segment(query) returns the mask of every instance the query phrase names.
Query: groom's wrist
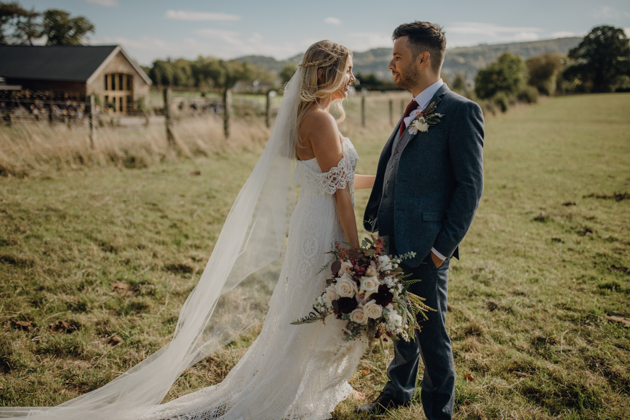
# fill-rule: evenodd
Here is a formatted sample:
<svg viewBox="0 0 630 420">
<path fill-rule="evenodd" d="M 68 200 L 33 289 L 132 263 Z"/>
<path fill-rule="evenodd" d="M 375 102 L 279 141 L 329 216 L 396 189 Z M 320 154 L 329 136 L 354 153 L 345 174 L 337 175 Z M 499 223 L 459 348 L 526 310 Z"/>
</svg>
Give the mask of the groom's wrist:
<svg viewBox="0 0 630 420">
<path fill-rule="evenodd" d="M 446 257 L 442 254 L 434 247 L 433 246 L 431 250 L 434 254 L 434 255 L 442 261 L 445 261 L 446 259 Z"/>
</svg>

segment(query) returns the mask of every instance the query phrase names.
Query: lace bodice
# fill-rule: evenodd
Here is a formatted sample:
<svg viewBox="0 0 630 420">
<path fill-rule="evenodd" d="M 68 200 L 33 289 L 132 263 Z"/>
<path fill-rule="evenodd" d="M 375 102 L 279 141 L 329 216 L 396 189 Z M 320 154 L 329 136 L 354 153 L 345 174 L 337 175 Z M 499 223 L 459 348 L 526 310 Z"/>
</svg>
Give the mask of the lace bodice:
<svg viewBox="0 0 630 420">
<path fill-rule="evenodd" d="M 298 161 L 295 173 L 295 179 L 296 183 L 300 184 L 304 193 L 313 194 L 334 194 L 336 190 L 345 188 L 349 183 L 351 192 L 353 196 L 354 174 L 358 160 L 358 155 L 354 147 L 348 138 L 344 138 L 343 143 L 343 156 L 337 165 L 323 174 L 316 158 L 304 161 Z"/>
</svg>

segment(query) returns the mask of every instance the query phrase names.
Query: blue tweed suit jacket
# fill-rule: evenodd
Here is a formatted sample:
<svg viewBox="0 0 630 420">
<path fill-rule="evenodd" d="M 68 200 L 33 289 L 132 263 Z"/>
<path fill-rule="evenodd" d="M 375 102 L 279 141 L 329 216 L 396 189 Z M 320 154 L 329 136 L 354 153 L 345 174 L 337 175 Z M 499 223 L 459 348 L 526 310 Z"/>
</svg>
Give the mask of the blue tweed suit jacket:
<svg viewBox="0 0 630 420">
<path fill-rule="evenodd" d="M 438 124 L 430 127 L 428 132 L 419 132 L 409 140 L 396 157 L 398 169 L 391 181 L 395 182 L 394 205 L 389 207 L 394 214 L 379 213 L 383 192 L 386 168 L 392 157 L 392 145 L 403 119 L 399 123 L 383 149 L 378 165 L 375 183 L 365 211 L 364 226 L 370 232 L 378 231 L 378 217 L 393 217 L 395 247 L 400 255 L 412 251 L 416 252 L 416 257 L 405 262 L 409 267 L 417 267 L 429 254 L 433 246 L 444 256 L 449 257 L 454 255 L 459 258 L 458 247 L 471 225 L 483 191 L 483 153 L 484 123 L 482 111 L 476 103 L 453 92 L 444 84 L 436 93 L 430 102 L 435 102 L 436 112 L 444 115 Z"/>
</svg>

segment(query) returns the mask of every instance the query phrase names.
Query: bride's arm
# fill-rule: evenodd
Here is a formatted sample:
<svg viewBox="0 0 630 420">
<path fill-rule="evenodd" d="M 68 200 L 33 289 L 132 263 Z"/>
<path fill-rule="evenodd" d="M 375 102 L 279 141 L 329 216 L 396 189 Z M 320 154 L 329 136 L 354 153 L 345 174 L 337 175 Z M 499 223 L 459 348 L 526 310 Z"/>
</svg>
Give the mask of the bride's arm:
<svg viewBox="0 0 630 420">
<path fill-rule="evenodd" d="M 343 150 L 340 141 L 340 136 L 334 118 L 329 114 L 312 115 L 302 123 L 301 132 L 307 135 L 320 168 L 324 173 L 329 171 L 338 165 L 343 156 Z M 349 181 L 343 189 L 337 189 L 334 194 L 337 205 L 338 217 L 343 230 L 348 242 L 358 247 L 359 243 L 355 216 L 350 189 Z M 347 176 L 347 173 L 340 176 Z M 310 126 L 314 129 L 309 130 Z"/>
<path fill-rule="evenodd" d="M 372 188 L 374 184 L 375 180 L 375 176 L 373 175 L 361 175 L 355 174 L 354 179 L 354 189 L 365 189 Z"/>
</svg>

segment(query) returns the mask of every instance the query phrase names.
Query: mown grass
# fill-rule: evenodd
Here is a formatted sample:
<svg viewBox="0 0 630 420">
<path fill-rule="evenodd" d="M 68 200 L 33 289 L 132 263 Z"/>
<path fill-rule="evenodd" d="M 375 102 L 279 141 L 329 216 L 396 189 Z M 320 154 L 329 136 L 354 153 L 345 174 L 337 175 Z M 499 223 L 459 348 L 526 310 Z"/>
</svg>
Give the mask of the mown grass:
<svg viewBox="0 0 630 420">
<path fill-rule="evenodd" d="M 456 417 L 469 419 L 626 418 L 630 415 L 630 329 L 608 317 L 630 318 L 630 228 L 628 220 L 630 198 L 630 94 L 560 97 L 535 106 L 518 108 L 488 120 L 485 153 L 486 190 L 476 219 L 461 248 L 462 259 L 451 264 L 449 324 L 457 370 Z M 200 275 L 233 200 L 257 159 L 256 151 L 246 151 L 170 161 L 140 169 L 98 167 L 31 179 L 0 178 L 0 402 L 7 406 L 55 405 L 104 384 L 166 343 L 174 329 L 180 306 Z M 373 173 L 382 146 L 390 130 L 385 101 L 368 105 L 368 128 L 359 127 L 358 100 L 347 103 L 348 121 L 341 126 L 353 140 L 360 154 L 359 173 Z M 255 331 L 189 369 L 175 384 L 167 400 L 221 380 L 254 339 Z M 365 356 L 351 383 L 374 398 L 386 380 L 385 369 L 393 350 L 387 345 L 384 356 L 377 345 L 373 353 Z M 412 406 L 391 412 L 386 417 L 394 419 L 424 418 L 418 395 Z M 343 402 L 333 413 L 336 419 L 360 419 L 352 411 L 355 403 Z M 360 218 L 368 192 L 356 193 L 357 214 Z"/>
</svg>

